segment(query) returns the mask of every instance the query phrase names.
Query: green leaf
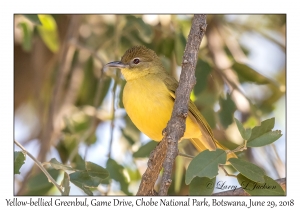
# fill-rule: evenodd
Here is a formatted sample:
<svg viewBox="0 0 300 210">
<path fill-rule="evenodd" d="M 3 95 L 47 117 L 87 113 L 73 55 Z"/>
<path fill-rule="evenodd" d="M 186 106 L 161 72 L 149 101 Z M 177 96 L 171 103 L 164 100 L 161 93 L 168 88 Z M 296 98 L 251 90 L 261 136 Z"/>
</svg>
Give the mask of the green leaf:
<svg viewBox="0 0 300 210">
<path fill-rule="evenodd" d="M 214 92 L 208 91 L 206 88 L 205 90 L 200 93 L 200 94 L 196 96 L 197 98 L 195 102 L 198 105 L 196 106 L 207 107 L 213 108 L 218 99 L 218 97 Z"/>
<path fill-rule="evenodd" d="M 173 37 L 167 37 L 165 38 L 160 40 L 160 43 L 156 52 L 160 52 L 158 53 L 161 54 L 165 56 L 170 59 L 171 59 L 173 54 L 174 50 L 175 41 Z"/>
<path fill-rule="evenodd" d="M 122 134 L 125 139 L 127 140 L 130 145 L 133 145 L 135 143 L 135 139 L 134 141 L 133 138 L 131 136 L 126 134 L 125 129 L 121 129 Z"/>
<path fill-rule="evenodd" d="M 235 118 L 235 121 L 237 125 L 239 131 L 241 135 L 244 140 L 248 140 L 250 138 L 252 130 L 250 129 L 245 130 L 245 129 L 242 124 L 239 120 Z"/>
<path fill-rule="evenodd" d="M 207 86 L 207 78 L 211 72 L 211 66 L 206 62 L 200 59 L 199 58 L 196 68 L 195 75 L 197 79 L 197 82 L 194 88 L 194 91 L 196 95 L 200 94 Z"/>
<path fill-rule="evenodd" d="M 231 124 L 232 124 L 233 120 L 233 115 L 236 109 L 236 105 L 235 104 L 231 98 L 229 94 L 227 94 L 226 99 L 223 99 L 221 96 L 219 100 L 220 104 L 220 110 L 218 114 L 219 114 L 220 120 L 222 124 L 225 129 Z"/>
<path fill-rule="evenodd" d="M 242 137 L 244 138 L 245 134 L 245 129 L 240 121 L 236 118 L 234 118 L 235 121 L 239 131 Z"/>
<path fill-rule="evenodd" d="M 240 81 L 243 82 L 253 82 L 259 84 L 266 84 L 270 82 L 270 79 L 269 79 L 256 71 L 252 68 L 246 65 L 241 63 L 235 62 L 232 67 L 237 73 Z"/>
<path fill-rule="evenodd" d="M 79 133 L 84 132 L 89 129 L 91 120 L 92 119 L 91 117 L 86 115 L 87 114 L 82 114 L 79 118 L 78 115 L 74 117 L 69 119 L 69 121 L 70 121 L 68 125 L 71 132 L 71 134 Z"/>
<path fill-rule="evenodd" d="M 24 51 L 29 52 L 31 50 L 32 42 L 32 32 L 27 23 L 23 22 L 21 24 L 20 22 L 21 29 L 22 27 L 23 36 L 22 43 L 22 47 Z"/>
<path fill-rule="evenodd" d="M 247 140 L 251 137 L 252 131 L 252 129 L 248 128 L 245 130 L 245 134 L 244 139 Z"/>
<path fill-rule="evenodd" d="M 215 111 L 214 112 L 213 107 L 205 106 L 207 107 L 204 107 L 201 111 L 201 113 L 203 116 L 207 121 L 211 128 L 214 129 L 216 126 Z"/>
<path fill-rule="evenodd" d="M 26 195 L 39 195 L 39 196 L 43 195 L 47 195 L 47 194 L 54 186 L 48 179 L 45 174 L 41 171 L 39 171 L 36 175 L 32 176 L 28 181 L 26 185 L 26 187 L 28 190 L 26 193 Z M 60 173 L 58 170 L 54 169 L 47 169 L 48 172 L 54 180 L 58 180 L 57 179 Z"/>
<path fill-rule="evenodd" d="M 100 107 L 101 104 L 102 105 L 104 99 L 108 93 L 109 88 L 112 80 L 110 77 L 108 77 L 104 79 L 103 82 L 103 86 L 102 86 L 100 98 L 98 103 Z M 97 80 L 99 79 L 95 78 L 97 82 L 99 81 Z"/>
<path fill-rule="evenodd" d="M 139 168 L 135 168 L 133 169 L 129 167 L 126 167 L 126 169 L 129 175 L 131 181 L 140 181 L 141 179 L 141 175 L 138 169 Z"/>
<path fill-rule="evenodd" d="M 215 177 L 218 173 L 218 165 L 221 164 L 225 164 L 226 162 L 226 153 L 224 150 L 218 149 L 216 151 L 212 151 L 206 150 L 200 153 L 194 158 L 192 160 L 187 169 L 185 180 L 185 182 L 187 185 L 191 183 L 192 179 L 197 176 L 200 177 L 207 177 L 211 179 Z"/>
<path fill-rule="evenodd" d="M 71 173 L 70 176 L 70 181 L 74 183 L 74 182 L 79 183 L 79 182 L 85 186 L 86 187 L 92 188 L 93 187 L 98 187 L 101 181 L 101 178 L 97 177 L 93 177 L 87 172 L 89 171 L 76 171 L 78 172 Z"/>
<path fill-rule="evenodd" d="M 142 158 L 149 157 L 150 153 L 153 151 L 157 144 L 157 142 L 153 141 L 149 141 L 149 142 L 142 146 L 135 152 L 133 153 L 133 157 L 136 158 Z"/>
<path fill-rule="evenodd" d="M 251 163 L 244 160 L 235 158 L 232 158 L 228 160 L 235 169 L 237 170 L 246 177 L 253 181 L 263 183 L 264 181 L 264 177 L 265 173 L 264 170 L 257 166 Z"/>
<path fill-rule="evenodd" d="M 253 196 L 260 196 L 258 195 L 267 196 L 284 196 L 285 194 L 284 190 L 282 188 L 276 181 L 265 175 L 264 178 L 264 183 L 260 183 L 254 182 L 241 174 L 238 174 L 237 178 L 239 183 L 243 189 L 245 191 L 249 194 Z"/>
<path fill-rule="evenodd" d="M 78 171 L 73 173 L 72 173 L 68 176 L 70 176 L 70 181 L 75 185 L 81 189 L 88 195 L 93 195 L 92 191 L 88 188 L 91 188 L 98 187 L 98 186 L 101 182 L 101 178 L 95 177 L 91 177 L 87 171 Z"/>
<path fill-rule="evenodd" d="M 120 183 L 121 187 L 121 191 L 128 195 L 132 195 L 133 194 L 128 191 L 129 184 L 127 179 L 124 174 L 124 172 L 125 168 L 123 166 L 119 164 L 114 160 L 110 158 L 109 158 L 107 162 L 106 167 L 109 172 L 111 178 Z"/>
<path fill-rule="evenodd" d="M 48 48 L 54 53 L 56 53 L 59 49 L 59 39 L 58 35 L 57 26 L 55 19 L 50 15 L 38 15 L 40 22 L 41 20 L 42 25 L 38 26 L 37 27 L 39 33 L 43 41 Z"/>
<path fill-rule="evenodd" d="M 280 130 L 276 130 L 274 131 L 270 131 L 252 140 L 247 142 L 247 146 L 250 147 L 259 147 L 267 145 L 272 143 L 279 139 L 282 135 Z"/>
<path fill-rule="evenodd" d="M 28 15 L 30 14 L 24 15 L 26 14 L 22 15 L 25 17 L 33 23 L 33 24 L 38 25 L 42 25 L 42 24 L 38 16 L 39 15 L 34 14 Z"/>
<path fill-rule="evenodd" d="M 126 134 L 131 136 L 130 137 L 136 142 L 138 142 L 140 139 L 140 134 L 141 134 L 140 130 L 136 127 L 127 114 L 124 117 L 124 118 L 126 124 L 126 128 L 125 126 L 124 131 L 126 131 Z"/>
<path fill-rule="evenodd" d="M 186 39 L 182 32 L 181 31 L 178 33 L 176 33 L 175 42 L 175 54 L 177 65 L 181 66 L 182 58 L 183 58 L 183 54 L 185 47 L 186 43 Z"/>
<path fill-rule="evenodd" d="M 275 118 L 271 118 L 269 119 L 268 119 L 264 121 L 262 121 L 260 126 L 255 126 L 252 130 L 251 136 L 249 140 L 250 141 L 260 136 L 265 133 L 267 133 L 267 132 L 272 130 L 275 124 Z"/>
<path fill-rule="evenodd" d="M 73 169 L 72 167 L 64 165 L 56 160 L 55 158 L 52 158 L 49 162 L 54 169 L 58 170 L 60 169 L 66 171 L 64 170 L 69 170 L 73 171 L 77 169 Z"/>
<path fill-rule="evenodd" d="M 93 133 L 85 140 L 85 144 L 87 144 L 89 146 L 95 143 L 96 143 L 97 139 L 96 135 L 97 134 Z"/>
<path fill-rule="evenodd" d="M 140 41 L 144 42 L 145 43 L 150 43 L 152 35 L 152 27 L 144 22 L 142 19 L 142 18 L 131 15 L 127 15 L 126 17 L 127 21 L 127 27 L 133 28 L 137 31 L 133 31 L 136 33 L 132 33 L 131 36 L 137 35 Z"/>
<path fill-rule="evenodd" d="M 94 106 L 94 102 L 95 94 L 100 91 L 99 101 L 97 102 L 99 106 L 101 106 L 103 101 L 107 94 L 111 84 L 112 79 L 109 77 L 105 77 L 101 82 L 98 87 L 99 80 L 95 75 L 95 70 L 94 59 L 91 55 L 87 60 L 84 66 L 84 78 L 80 88 L 77 104 L 79 106 L 84 106 L 88 104 L 89 105 Z M 98 88 L 99 90 L 96 89 Z"/>
<path fill-rule="evenodd" d="M 281 131 L 279 130 L 272 131 L 273 128 L 275 124 L 275 118 L 271 118 L 264 121 L 262 121 L 260 126 L 257 126 L 252 129 L 251 137 L 249 139 L 247 143 L 247 146 L 252 147 L 259 147 L 267 145 L 272 143 L 278 139 L 282 136 Z"/>
<path fill-rule="evenodd" d="M 78 154 L 77 153 L 72 161 L 73 168 L 75 168 L 79 170 L 86 170 L 85 166 L 85 162 L 82 157 Z"/>
<path fill-rule="evenodd" d="M 14 174 L 20 174 L 19 169 L 20 171 L 21 166 L 26 162 L 24 162 L 25 160 L 25 156 L 23 152 L 19 151 L 17 152 L 16 150 L 14 153 Z"/>
<path fill-rule="evenodd" d="M 70 191 L 70 178 L 68 174 L 69 173 L 64 172 L 64 177 L 60 185 L 63 187 L 63 194 L 61 195 L 67 195 L 65 196 L 69 195 Z"/>
<path fill-rule="evenodd" d="M 89 175 L 93 177 L 97 177 L 103 179 L 107 178 L 109 175 L 108 171 L 104 168 L 94 163 L 88 161 L 84 162 L 86 163 L 86 169 Z"/>
<path fill-rule="evenodd" d="M 216 177 L 210 179 L 206 177 L 195 177 L 192 181 L 190 185 L 189 186 L 189 195 L 195 195 L 199 196 L 210 195 L 213 193 L 216 180 Z"/>
</svg>

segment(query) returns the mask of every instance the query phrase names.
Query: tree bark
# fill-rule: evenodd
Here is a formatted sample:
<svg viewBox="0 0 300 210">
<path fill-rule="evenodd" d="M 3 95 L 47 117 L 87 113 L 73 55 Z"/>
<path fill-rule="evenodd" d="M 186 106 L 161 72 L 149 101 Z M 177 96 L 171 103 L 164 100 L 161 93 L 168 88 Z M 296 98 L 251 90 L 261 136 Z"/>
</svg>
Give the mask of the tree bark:
<svg viewBox="0 0 300 210">
<path fill-rule="evenodd" d="M 180 76 L 179 85 L 175 94 L 175 102 L 171 118 L 167 125 L 166 129 L 164 131 L 164 137 L 162 141 L 151 154 L 148 163 L 148 167 L 142 178 L 142 180 L 137 195 L 157 195 L 154 189 L 154 186 L 162 166 L 164 169 L 159 195 L 167 195 L 168 190 L 172 181 L 171 177 L 173 166 L 175 159 L 178 154 L 178 142 L 184 134 L 186 118 L 188 114 L 188 105 L 190 97 L 190 94 L 196 82 L 195 74 L 195 70 L 198 58 L 198 51 L 207 26 L 206 21 L 206 15 L 194 15 L 191 28 L 185 49 L 182 64 L 182 71 Z"/>
</svg>

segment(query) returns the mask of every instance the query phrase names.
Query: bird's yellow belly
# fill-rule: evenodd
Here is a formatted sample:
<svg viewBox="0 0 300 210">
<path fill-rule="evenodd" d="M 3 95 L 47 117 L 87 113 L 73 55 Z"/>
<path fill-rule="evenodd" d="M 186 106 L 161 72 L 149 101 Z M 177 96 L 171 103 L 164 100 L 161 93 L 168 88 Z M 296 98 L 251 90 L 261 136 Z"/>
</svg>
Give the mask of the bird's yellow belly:
<svg viewBox="0 0 300 210">
<path fill-rule="evenodd" d="M 167 88 L 162 81 L 157 79 L 151 75 L 148 75 L 144 77 L 137 80 L 132 80 L 127 82 L 124 88 L 123 95 L 123 102 L 127 113 L 133 122 L 142 133 L 146 134 L 150 138 L 156 141 L 162 140 L 162 130 L 166 127 L 167 123 L 170 119 L 174 103 L 174 100 L 171 96 Z M 185 133 L 184 138 L 189 138 L 202 136 L 197 124 L 188 116 L 186 124 L 187 124 Z"/>
</svg>

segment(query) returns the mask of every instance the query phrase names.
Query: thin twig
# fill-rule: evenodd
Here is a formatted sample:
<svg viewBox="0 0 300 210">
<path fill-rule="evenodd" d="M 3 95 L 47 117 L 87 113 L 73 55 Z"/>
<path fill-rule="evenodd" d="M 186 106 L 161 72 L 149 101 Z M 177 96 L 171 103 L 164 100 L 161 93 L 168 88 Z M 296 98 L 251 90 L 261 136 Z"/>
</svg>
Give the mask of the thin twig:
<svg viewBox="0 0 300 210">
<path fill-rule="evenodd" d="M 275 144 L 271 144 L 270 146 L 272 147 L 272 151 L 274 152 L 276 158 L 274 159 L 273 160 L 273 161 L 277 161 L 277 164 L 274 163 L 275 167 L 276 170 L 279 175 L 280 178 L 280 174 L 281 174 L 279 170 L 279 167 L 282 168 L 284 167 L 284 165 L 279 155 L 276 147 Z"/>
<path fill-rule="evenodd" d="M 220 168 L 225 172 L 226 176 L 234 177 L 237 178 L 237 176 L 232 174 L 229 174 L 225 168 L 224 169 L 224 165 L 219 165 Z"/>
<path fill-rule="evenodd" d="M 58 134 L 57 125 L 54 124 L 56 116 L 59 110 L 58 108 L 60 104 L 61 97 L 63 92 L 62 90 L 66 81 L 67 76 L 68 72 L 69 74 L 72 57 L 75 49 L 69 46 L 68 41 L 77 36 L 77 28 L 80 15 L 72 15 L 71 18 L 70 23 L 67 34 L 63 43 L 62 48 L 59 59 L 59 63 L 58 72 L 56 76 L 56 82 L 53 89 L 52 97 L 50 106 L 45 127 L 41 140 L 41 144 L 42 146 L 40 150 L 39 158 L 43 161 L 46 155 L 53 140 Z"/>
<path fill-rule="evenodd" d="M 108 158 L 111 158 L 112 148 L 113 140 L 114 136 L 115 120 L 115 107 L 116 91 L 118 83 L 118 80 L 120 76 L 120 72 L 118 71 L 116 71 L 116 76 L 112 90 L 112 110 L 111 129 L 110 138 L 108 152 Z M 120 16 L 118 15 L 116 15 L 116 21 L 117 25 L 115 26 L 114 41 L 115 49 L 115 53 L 116 57 L 118 56 L 119 52 L 119 46 L 120 34 L 122 27 L 119 23 L 120 23 Z M 107 187 L 107 189 L 104 195 L 107 196 L 111 188 L 111 183 L 109 183 Z"/>
<path fill-rule="evenodd" d="M 93 118 L 91 120 L 89 128 L 79 139 L 79 140 L 76 145 L 69 157 L 69 160 L 72 161 L 77 153 L 78 151 L 79 145 L 80 143 L 85 141 L 88 137 L 90 137 L 93 132 L 94 132 L 96 128 L 97 114 L 97 109 L 101 94 L 101 91 L 103 86 L 103 82 L 104 78 L 103 69 L 101 69 L 101 73 L 100 78 L 97 84 L 97 90 L 95 94 L 94 105 L 95 109 L 94 110 Z"/>
<path fill-rule="evenodd" d="M 115 81 L 114 84 L 112 91 L 112 113 L 111 126 L 110 139 L 109 143 L 108 158 L 112 157 L 111 156 L 112 146 L 114 134 L 115 120 L 115 99 L 116 95 L 117 81 Z"/>
<path fill-rule="evenodd" d="M 93 117 L 91 120 L 89 128 L 79 139 L 79 140 L 76 145 L 69 157 L 69 160 L 73 160 L 78 151 L 79 145 L 80 143 L 85 141 L 95 130 L 96 129 L 97 113 L 97 108 L 99 104 L 98 105 L 101 95 L 101 91 L 103 87 L 103 82 L 105 78 L 105 76 L 103 68 L 101 68 L 99 81 L 98 81 L 95 95 L 94 102 L 94 112 Z"/>
<path fill-rule="evenodd" d="M 83 50 L 88 52 L 95 58 L 99 61 L 100 61 L 103 66 L 105 65 L 105 59 L 95 51 L 86 46 L 83 45 L 77 42 L 77 40 L 73 39 L 69 41 L 70 45 L 72 45 L 78 49 Z"/>
<path fill-rule="evenodd" d="M 279 41 L 273 37 L 265 31 L 260 27 L 258 27 L 255 25 L 245 24 L 241 24 L 237 22 L 234 23 L 234 27 L 234 28 L 238 28 L 238 29 L 243 31 L 243 32 L 248 30 L 249 31 L 253 31 L 257 33 L 259 33 L 267 39 L 268 39 L 276 44 L 281 48 L 283 52 L 286 52 L 286 44 Z M 230 26 L 233 25 L 233 23 L 228 23 L 230 22 L 226 23 Z"/>
<path fill-rule="evenodd" d="M 226 151 L 227 154 L 230 153 L 243 152 L 241 151 L 247 150 L 247 140 L 244 140 L 244 143 L 236 148 L 232 150 Z"/>
<path fill-rule="evenodd" d="M 229 79 L 227 75 L 220 69 L 219 68 L 215 68 L 216 72 L 220 74 L 227 83 L 232 89 L 237 91 L 243 95 L 245 99 L 246 99 L 250 102 L 251 102 L 250 100 L 245 94 L 233 81 Z"/>
<path fill-rule="evenodd" d="M 193 156 L 182 153 L 179 152 L 178 155 L 179 156 L 185 157 L 191 159 L 193 159 L 195 157 Z"/>
<path fill-rule="evenodd" d="M 14 139 L 14 143 L 23 150 L 23 152 L 29 156 L 42 171 L 47 177 L 49 181 L 51 181 L 57 188 L 60 192 L 62 195 L 63 193 L 63 192 L 61 188 L 52 177 L 39 161 L 30 153 L 18 142 L 15 140 Z"/>
</svg>

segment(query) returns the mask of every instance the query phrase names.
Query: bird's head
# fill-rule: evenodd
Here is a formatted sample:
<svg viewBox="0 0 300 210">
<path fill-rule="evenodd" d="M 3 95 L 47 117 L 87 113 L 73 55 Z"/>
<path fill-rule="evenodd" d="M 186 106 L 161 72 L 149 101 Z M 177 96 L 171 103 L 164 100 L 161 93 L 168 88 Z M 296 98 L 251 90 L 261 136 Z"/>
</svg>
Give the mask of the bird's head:
<svg viewBox="0 0 300 210">
<path fill-rule="evenodd" d="M 127 81 L 130 80 L 139 78 L 148 74 L 153 74 L 162 72 L 164 69 L 162 64 L 159 58 L 154 51 L 143 46 L 136 46 L 127 50 L 123 56 L 122 55 L 121 61 L 114 61 L 106 64 L 107 67 L 111 67 L 120 68 L 123 75 Z"/>
</svg>

